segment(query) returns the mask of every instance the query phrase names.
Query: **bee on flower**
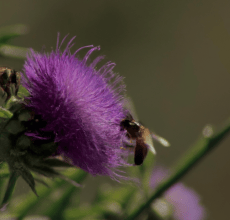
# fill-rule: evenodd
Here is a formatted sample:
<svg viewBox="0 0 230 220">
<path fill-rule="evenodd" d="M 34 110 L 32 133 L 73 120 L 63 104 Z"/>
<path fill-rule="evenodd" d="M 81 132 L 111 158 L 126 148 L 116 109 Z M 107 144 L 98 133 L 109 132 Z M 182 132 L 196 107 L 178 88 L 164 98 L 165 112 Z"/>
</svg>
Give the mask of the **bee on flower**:
<svg viewBox="0 0 230 220">
<path fill-rule="evenodd" d="M 135 153 L 135 164 L 139 165 L 143 162 L 148 150 L 153 148 L 149 130 L 137 122 L 130 121 L 126 118 L 131 114 L 125 106 L 125 85 L 122 77 L 113 72 L 116 63 L 108 62 L 97 69 L 96 66 L 105 56 L 99 56 L 90 62 L 90 55 L 101 48 L 91 45 L 82 47 L 71 54 L 72 43 L 75 37 L 70 40 L 63 51 L 60 49 L 66 38 L 59 44 L 59 35 L 56 48 L 49 53 L 38 53 L 33 50 L 28 54 L 20 77 L 17 71 L 1 68 L 0 87 L 7 96 L 4 106 L 1 110 L 5 112 L 8 118 L 1 133 L 0 140 L 0 160 L 8 163 L 12 178 L 22 176 L 36 194 L 35 181 L 30 171 L 50 177 L 58 176 L 67 180 L 64 176 L 57 172 L 54 168 L 58 166 L 73 166 L 78 167 L 93 175 L 106 175 L 117 180 L 125 177 L 121 174 L 119 168 L 130 165 L 127 161 L 128 151 L 124 150 L 127 146 L 127 142 L 131 143 L 135 138 L 137 146 L 132 149 Z M 29 94 L 23 97 L 18 97 L 17 94 L 20 88 L 25 88 Z M 82 60 L 77 56 L 80 50 L 88 50 Z M 129 134 L 135 124 L 139 129 L 133 136 Z M 14 93 L 8 89 L 14 85 Z M 74 182 L 69 181 L 77 186 L 80 185 Z M 154 138 L 162 143 L 160 138 Z M 7 103 L 10 98 L 11 106 Z"/>
<path fill-rule="evenodd" d="M 123 78 L 113 72 L 116 63 L 108 62 L 98 69 L 94 68 L 104 58 L 101 55 L 91 62 L 89 60 L 90 55 L 95 51 L 100 50 L 100 47 L 86 46 L 79 49 L 72 54 L 70 52 L 71 45 L 74 37 L 70 41 L 62 53 L 60 48 L 65 39 L 65 37 L 59 46 L 59 41 L 55 50 L 48 54 L 37 53 L 32 50 L 28 56 L 24 65 L 22 79 L 22 84 L 28 91 L 30 95 L 25 98 L 26 103 L 26 108 L 33 112 L 45 122 L 45 125 L 37 130 L 25 133 L 34 139 L 50 139 L 52 133 L 52 139 L 58 146 L 54 154 L 61 155 L 74 165 L 94 175 L 108 175 L 113 178 L 120 176 L 115 169 L 127 164 L 124 154 L 124 150 L 120 148 L 122 144 L 122 138 L 125 132 L 120 130 L 120 122 L 125 118 L 127 113 L 122 104 L 124 98 L 125 86 L 123 82 Z M 79 50 L 88 49 L 88 51 L 82 60 L 77 57 Z"/>
</svg>

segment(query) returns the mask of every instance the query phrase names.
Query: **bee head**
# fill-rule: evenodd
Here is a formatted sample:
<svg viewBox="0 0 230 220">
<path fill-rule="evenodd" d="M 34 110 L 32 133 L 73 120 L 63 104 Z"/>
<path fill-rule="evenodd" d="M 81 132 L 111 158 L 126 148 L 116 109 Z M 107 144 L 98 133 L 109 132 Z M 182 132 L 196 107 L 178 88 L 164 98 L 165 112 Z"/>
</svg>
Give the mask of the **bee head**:
<svg viewBox="0 0 230 220">
<path fill-rule="evenodd" d="M 120 125 L 122 130 L 126 130 L 127 131 L 127 135 L 129 138 L 133 138 L 132 139 L 137 137 L 138 135 L 139 137 L 140 125 L 140 124 L 133 120 L 131 122 L 129 119 L 125 119 L 121 121 Z"/>
</svg>

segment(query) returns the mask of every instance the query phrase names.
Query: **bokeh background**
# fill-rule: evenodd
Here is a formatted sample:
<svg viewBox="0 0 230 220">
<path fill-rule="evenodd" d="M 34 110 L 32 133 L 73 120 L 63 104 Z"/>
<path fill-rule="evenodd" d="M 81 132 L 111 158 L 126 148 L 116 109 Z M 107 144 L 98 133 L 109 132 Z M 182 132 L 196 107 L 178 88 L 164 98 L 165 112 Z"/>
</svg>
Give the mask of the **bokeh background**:
<svg viewBox="0 0 230 220">
<path fill-rule="evenodd" d="M 25 47 L 31 47 L 40 52 L 45 44 L 47 52 L 56 46 L 57 32 L 60 32 L 62 37 L 69 33 L 69 38 L 77 36 L 73 50 L 85 45 L 93 44 L 102 46 L 97 55 L 106 54 L 106 60 L 114 61 L 117 65 L 115 71 L 124 76 L 128 94 L 133 99 L 139 119 L 147 126 L 170 141 L 171 148 L 164 148 L 157 145 L 157 162 L 170 167 L 187 151 L 193 142 L 200 136 L 205 125 L 211 124 L 218 128 L 230 115 L 230 64 L 229 60 L 230 50 L 230 2 L 221 0 L 217 1 L 211 0 L 192 0 L 175 1 L 158 0 L 146 1 L 118 0 L 114 1 L 100 0 L 89 0 L 85 1 L 73 0 L 66 1 L 56 0 L 42 0 L 38 1 L 32 0 L 9 0 L 0 2 L 0 27 L 21 23 L 28 25 L 29 31 L 27 35 L 16 38 L 10 42 L 14 45 Z M 229 215 L 230 183 L 229 173 L 230 161 L 230 137 L 228 137 L 190 172 L 182 181 L 195 190 L 202 196 L 202 202 L 208 209 L 208 220 L 227 219 Z M 0 57 L 0 65 L 7 65 L 21 71 L 23 64 L 23 60 Z M 86 189 L 90 191 L 90 185 L 86 185 Z"/>
</svg>

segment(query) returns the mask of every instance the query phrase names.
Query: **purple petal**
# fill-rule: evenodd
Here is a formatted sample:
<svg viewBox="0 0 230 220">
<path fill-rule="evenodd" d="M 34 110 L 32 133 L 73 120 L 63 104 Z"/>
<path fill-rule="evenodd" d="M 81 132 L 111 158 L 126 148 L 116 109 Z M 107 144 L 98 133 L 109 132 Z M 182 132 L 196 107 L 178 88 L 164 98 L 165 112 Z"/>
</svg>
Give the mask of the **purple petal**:
<svg viewBox="0 0 230 220">
<path fill-rule="evenodd" d="M 206 214 L 204 207 L 200 204 L 200 198 L 198 194 L 196 192 L 179 182 L 170 187 L 164 194 L 164 196 L 163 196 L 168 203 L 173 207 L 173 215 L 174 219 L 179 220 L 201 220 L 205 218 Z M 159 166 L 158 166 L 154 168 L 154 169 L 150 179 L 150 187 L 155 190 L 156 188 L 163 180 L 169 176 L 169 170 L 163 167 Z"/>
<path fill-rule="evenodd" d="M 41 116 L 48 124 L 41 130 L 45 131 L 52 131 L 55 135 L 55 142 L 58 142 L 59 146 L 56 153 L 61 154 L 70 159 L 74 165 L 79 167 L 92 174 L 109 175 L 114 178 L 119 175 L 115 173 L 113 168 L 117 168 L 127 164 L 123 157 L 122 142 L 125 134 L 120 128 L 120 121 L 125 118 L 126 113 L 123 107 L 123 94 L 125 90 L 125 86 L 122 81 L 123 79 L 112 71 L 116 64 L 109 62 L 104 65 L 98 70 L 94 69 L 96 65 L 103 57 L 99 55 L 93 62 L 88 64 L 88 59 L 92 52 L 100 49 L 99 47 L 88 46 L 80 48 L 72 55 L 69 51 L 72 45 L 73 37 L 63 52 L 60 51 L 60 47 L 57 42 L 57 48 L 49 54 L 41 53 L 37 53 L 32 50 L 30 55 L 28 55 L 24 66 L 24 71 L 29 80 L 22 76 L 22 83 L 31 95 L 27 98 L 29 102 L 28 107 L 37 114 Z M 82 60 L 74 56 L 78 51 L 88 47 L 92 47 Z M 34 138 L 38 135 L 34 133 Z"/>
</svg>

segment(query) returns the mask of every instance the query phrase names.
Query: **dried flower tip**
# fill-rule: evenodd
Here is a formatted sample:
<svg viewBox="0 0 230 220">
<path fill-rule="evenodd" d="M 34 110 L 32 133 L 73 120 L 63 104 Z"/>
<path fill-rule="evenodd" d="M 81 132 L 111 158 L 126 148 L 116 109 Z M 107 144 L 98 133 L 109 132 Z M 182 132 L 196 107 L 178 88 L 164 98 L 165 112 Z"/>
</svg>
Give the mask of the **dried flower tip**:
<svg viewBox="0 0 230 220">
<path fill-rule="evenodd" d="M 0 85 L 1 89 L 5 92 L 7 96 L 5 100 L 6 103 L 10 98 L 12 96 L 17 96 L 18 91 L 20 84 L 20 73 L 12 69 L 5 67 L 0 67 Z"/>
</svg>

